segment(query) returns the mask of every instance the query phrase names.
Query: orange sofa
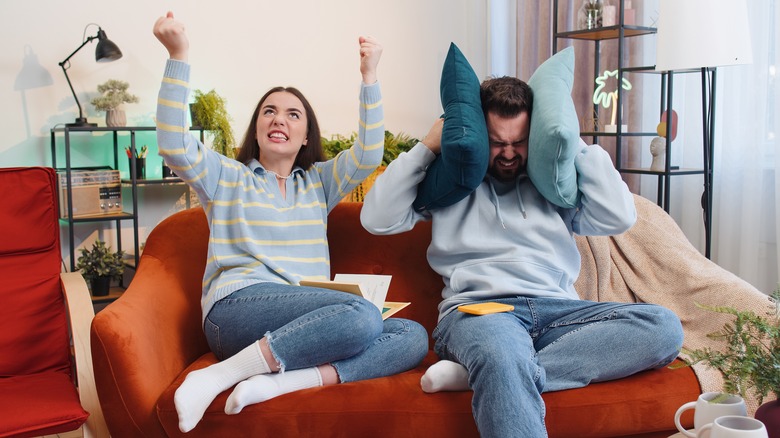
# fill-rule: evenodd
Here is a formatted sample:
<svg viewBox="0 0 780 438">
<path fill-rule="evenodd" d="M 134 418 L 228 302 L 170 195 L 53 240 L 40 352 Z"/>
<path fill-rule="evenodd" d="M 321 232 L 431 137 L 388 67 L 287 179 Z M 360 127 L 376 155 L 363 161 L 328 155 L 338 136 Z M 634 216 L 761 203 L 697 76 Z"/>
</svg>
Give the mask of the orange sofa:
<svg viewBox="0 0 780 438">
<path fill-rule="evenodd" d="M 95 316 L 91 334 L 94 369 L 99 397 L 111 434 L 116 437 L 182 436 L 173 402 L 174 392 L 189 371 L 215 363 L 201 329 L 201 278 L 205 263 L 208 231 L 203 210 L 195 208 L 174 214 L 157 226 L 149 236 L 137 273 L 124 295 Z M 471 411 L 471 391 L 430 394 L 423 393 L 418 383 L 425 369 L 437 359 L 432 352 L 418 368 L 395 376 L 300 391 L 247 407 L 239 414 L 231 417 L 222 413 L 229 391 L 222 394 L 211 404 L 198 426 L 185 436 L 202 437 L 228 436 L 275 437 L 478 437 Z M 583 257 L 583 271 L 577 286 L 586 299 L 615 299 L 606 289 L 624 290 L 628 301 L 647 300 L 642 286 L 634 286 L 636 278 L 672 297 L 681 297 L 669 306 L 678 313 L 699 311 L 691 301 L 691 280 L 678 281 L 680 276 L 695 278 L 703 263 L 712 270 L 721 270 L 693 249 L 671 219 L 653 203 L 636 196 L 640 219 L 633 229 L 616 238 L 576 238 Z M 677 432 L 673 423 L 674 413 L 682 404 L 696 399 L 702 389 L 693 368 L 651 370 L 621 380 L 591 385 L 585 388 L 543 394 L 547 411 L 546 421 L 550 437 L 610 437 L 615 436 L 666 437 Z M 359 225 L 360 203 L 342 203 L 330 215 L 328 229 L 333 273 L 392 274 L 388 300 L 413 302 L 397 316 L 419 321 L 431 332 L 435 326 L 442 282 L 426 263 L 426 250 L 430 237 L 430 224 L 420 224 L 411 232 L 393 236 L 372 236 Z M 657 260 L 625 252 L 634 245 L 632 252 L 672 250 L 680 256 L 665 254 Z M 629 268 L 633 260 L 654 270 L 650 277 Z M 724 272 L 725 287 L 745 286 Z M 695 323 L 687 313 L 682 322 L 686 329 Z M 692 418 L 683 416 L 683 422 L 692 428 Z M 700 275 L 714 276 L 710 270 Z"/>
</svg>

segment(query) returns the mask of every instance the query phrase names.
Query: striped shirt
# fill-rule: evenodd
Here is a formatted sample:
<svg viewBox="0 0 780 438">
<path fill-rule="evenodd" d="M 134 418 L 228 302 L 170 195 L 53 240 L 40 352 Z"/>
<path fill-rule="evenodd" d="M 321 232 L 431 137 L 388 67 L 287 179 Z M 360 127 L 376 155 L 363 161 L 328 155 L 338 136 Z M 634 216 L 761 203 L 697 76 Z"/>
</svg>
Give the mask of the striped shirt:
<svg viewBox="0 0 780 438">
<path fill-rule="evenodd" d="M 165 162 L 197 195 L 206 214 L 210 231 L 207 262 L 203 280 L 202 310 L 204 319 L 215 302 L 242 288 L 261 282 L 296 284 L 302 279 L 323 280 L 330 279 L 330 260 L 326 233 L 327 215 L 335 205 L 381 163 L 384 144 L 384 126 L 380 87 L 378 83 L 361 86 L 358 136 L 353 146 L 329 161 L 316 163 L 308 169 L 295 168 L 291 177 L 286 180 L 286 199 L 281 195 L 275 175 L 266 171 L 255 158 L 247 165 L 226 157 L 206 147 L 189 132 L 188 107 L 190 65 L 183 62 L 168 59 L 158 99 L 157 110 L 157 132 L 159 151 Z"/>
</svg>

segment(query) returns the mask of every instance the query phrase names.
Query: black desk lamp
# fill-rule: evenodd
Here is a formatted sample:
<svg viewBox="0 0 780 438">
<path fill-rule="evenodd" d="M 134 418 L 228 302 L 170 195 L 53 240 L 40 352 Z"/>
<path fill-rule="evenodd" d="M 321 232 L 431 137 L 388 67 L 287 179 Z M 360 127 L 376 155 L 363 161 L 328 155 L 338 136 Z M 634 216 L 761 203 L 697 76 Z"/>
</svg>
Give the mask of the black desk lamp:
<svg viewBox="0 0 780 438">
<path fill-rule="evenodd" d="M 97 126 L 97 123 L 89 123 L 83 115 L 82 108 L 66 71 L 70 66 L 69 60 L 82 48 L 93 40 L 98 39 L 95 55 L 96 62 L 110 62 L 121 58 L 122 54 L 117 45 L 107 38 L 106 34 L 98 25 L 98 30 L 97 35 L 88 37 L 83 43 L 64 60 L 58 64 L 62 69 L 77 105 L 79 110 L 79 116 L 74 123 L 69 123 L 65 126 L 72 127 Z"/>
</svg>

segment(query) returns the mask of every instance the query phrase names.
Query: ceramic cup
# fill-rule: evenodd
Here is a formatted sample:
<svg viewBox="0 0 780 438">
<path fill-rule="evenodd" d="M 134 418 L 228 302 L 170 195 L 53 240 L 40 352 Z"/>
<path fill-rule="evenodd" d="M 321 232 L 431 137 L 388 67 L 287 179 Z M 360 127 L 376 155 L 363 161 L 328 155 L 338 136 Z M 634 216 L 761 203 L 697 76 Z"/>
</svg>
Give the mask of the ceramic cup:
<svg viewBox="0 0 780 438">
<path fill-rule="evenodd" d="M 698 429 L 697 438 L 768 438 L 768 433 L 764 424 L 760 421 L 749 417 L 741 416 L 723 416 L 716 419 L 711 423 L 705 425 Z"/>
<path fill-rule="evenodd" d="M 705 425 L 713 422 L 716 418 L 729 415 L 736 416 L 747 416 L 746 406 L 744 401 L 739 395 L 726 395 L 726 398 L 716 403 L 711 403 L 712 400 L 722 395 L 722 393 L 716 392 L 708 392 L 700 395 L 696 401 L 687 403 L 681 406 L 677 411 L 674 419 L 677 429 L 684 435 L 688 437 L 695 438 L 698 430 Z M 684 411 L 695 408 L 694 417 L 694 429 L 690 431 L 685 430 L 680 423 L 680 418 Z"/>
</svg>

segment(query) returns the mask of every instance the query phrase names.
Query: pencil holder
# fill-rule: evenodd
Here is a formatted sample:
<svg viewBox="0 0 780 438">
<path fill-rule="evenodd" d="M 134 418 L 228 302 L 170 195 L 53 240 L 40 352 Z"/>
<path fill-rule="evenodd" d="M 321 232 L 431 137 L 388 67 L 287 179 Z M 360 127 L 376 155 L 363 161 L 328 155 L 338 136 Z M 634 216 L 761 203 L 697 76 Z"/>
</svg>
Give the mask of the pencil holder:
<svg viewBox="0 0 780 438">
<path fill-rule="evenodd" d="M 145 179 L 145 158 L 136 158 L 135 161 L 136 166 L 135 171 L 135 179 Z M 128 168 L 132 176 L 132 158 L 128 158 L 129 162 Z"/>
</svg>

